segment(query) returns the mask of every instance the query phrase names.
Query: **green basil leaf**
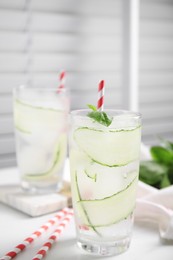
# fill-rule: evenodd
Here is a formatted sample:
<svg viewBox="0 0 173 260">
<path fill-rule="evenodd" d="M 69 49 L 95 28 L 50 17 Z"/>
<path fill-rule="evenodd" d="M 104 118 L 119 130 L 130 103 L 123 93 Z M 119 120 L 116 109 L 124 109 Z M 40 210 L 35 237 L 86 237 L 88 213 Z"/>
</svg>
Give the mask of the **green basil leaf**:
<svg viewBox="0 0 173 260">
<path fill-rule="evenodd" d="M 101 112 L 102 116 L 104 122 L 106 122 L 106 126 L 109 126 L 112 122 L 112 118 L 107 117 L 109 116 L 104 112 Z"/>
<path fill-rule="evenodd" d="M 97 111 L 96 107 L 91 105 L 89 105 L 87 106 L 93 110 L 94 111 L 89 112 L 87 116 L 91 118 L 95 121 L 96 121 L 101 124 L 108 127 L 112 122 L 113 118 L 111 118 L 103 111 Z"/>
<path fill-rule="evenodd" d="M 173 152 L 169 150 L 166 149 L 166 148 L 159 146 L 152 146 L 150 150 L 152 158 L 157 161 L 164 164 L 169 165 L 171 165 L 173 162 Z"/>
<path fill-rule="evenodd" d="M 168 171 L 168 167 L 165 165 L 158 163 L 160 162 L 152 161 L 141 161 L 140 165 L 139 174 L 139 179 L 144 182 L 150 185 L 158 185 L 162 180 L 164 176 L 165 175 L 166 175 Z"/>
<path fill-rule="evenodd" d="M 173 164 L 169 167 L 168 174 L 168 175 L 171 185 L 173 184 Z"/>
<path fill-rule="evenodd" d="M 169 179 L 167 174 L 165 174 L 162 179 L 160 185 L 161 190 L 163 188 L 169 187 L 171 184 L 171 183 Z"/>
</svg>

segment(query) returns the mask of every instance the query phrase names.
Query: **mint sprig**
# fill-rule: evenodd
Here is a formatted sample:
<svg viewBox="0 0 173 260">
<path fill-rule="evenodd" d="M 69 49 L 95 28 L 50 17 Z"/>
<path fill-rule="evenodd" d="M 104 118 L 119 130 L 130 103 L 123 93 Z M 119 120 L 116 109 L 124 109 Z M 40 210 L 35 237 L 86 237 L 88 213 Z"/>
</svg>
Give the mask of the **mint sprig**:
<svg viewBox="0 0 173 260">
<path fill-rule="evenodd" d="M 113 118 L 110 118 L 106 113 L 102 111 L 98 111 L 96 107 L 94 105 L 88 104 L 88 106 L 92 111 L 88 113 L 88 115 L 87 116 L 93 119 L 95 119 L 93 120 L 103 125 L 108 127 L 109 126 L 111 125 Z"/>
<path fill-rule="evenodd" d="M 151 158 L 153 158 L 149 161 L 141 161 L 140 164 L 139 179 L 144 182 L 155 187 L 160 189 L 173 185 L 173 144 L 169 141 L 162 138 L 161 141 L 161 145 L 153 146 L 150 149 Z"/>
</svg>

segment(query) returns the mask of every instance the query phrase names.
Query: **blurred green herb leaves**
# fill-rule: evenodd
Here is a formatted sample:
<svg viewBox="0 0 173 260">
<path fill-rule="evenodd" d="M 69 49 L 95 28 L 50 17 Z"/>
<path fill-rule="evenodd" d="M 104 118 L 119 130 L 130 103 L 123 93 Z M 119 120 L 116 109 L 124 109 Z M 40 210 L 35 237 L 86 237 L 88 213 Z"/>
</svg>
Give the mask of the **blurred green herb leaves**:
<svg viewBox="0 0 173 260">
<path fill-rule="evenodd" d="M 161 145 L 159 146 L 153 146 L 150 148 L 150 152 L 152 159 L 153 160 L 147 161 L 141 161 L 140 165 L 139 178 L 142 181 L 150 185 L 159 189 L 161 189 L 169 186 L 173 184 L 173 143 L 167 140 L 165 140 L 161 138 Z"/>
</svg>

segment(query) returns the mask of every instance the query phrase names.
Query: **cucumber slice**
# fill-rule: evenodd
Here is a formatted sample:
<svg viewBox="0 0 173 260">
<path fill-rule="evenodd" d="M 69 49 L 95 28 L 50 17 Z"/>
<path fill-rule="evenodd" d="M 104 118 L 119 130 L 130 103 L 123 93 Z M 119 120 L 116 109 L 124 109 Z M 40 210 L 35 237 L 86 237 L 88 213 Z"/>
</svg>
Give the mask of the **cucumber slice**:
<svg viewBox="0 0 173 260">
<path fill-rule="evenodd" d="M 78 180 L 78 184 L 80 193 L 83 200 L 88 200 L 103 199 L 103 198 L 111 196 L 111 195 L 124 189 L 131 183 L 134 178 L 138 176 L 138 167 L 139 163 L 138 162 L 134 162 L 128 165 L 129 166 L 113 167 L 109 167 L 101 165 L 98 164 L 94 162 L 89 162 L 91 163 L 83 168 L 77 167 L 76 168 L 76 172 Z"/>
<path fill-rule="evenodd" d="M 81 195 L 81 199 L 85 200 L 89 200 L 102 199 L 111 196 L 116 193 L 124 189 L 131 183 L 134 178 L 139 176 L 138 175 L 139 161 L 135 161 L 125 166 L 117 167 L 109 167 L 101 165 L 92 161 L 85 153 L 75 149 L 70 150 L 70 155 L 71 177 L 74 181 L 73 175 L 77 174 L 78 183 L 79 189 Z M 72 184 L 75 188 L 75 180 Z M 79 199 L 75 195 L 76 201 Z"/>
<path fill-rule="evenodd" d="M 91 173 L 85 169 L 84 172 L 88 178 L 89 178 L 95 182 L 97 181 L 97 173 L 92 173 L 91 171 Z"/>
<path fill-rule="evenodd" d="M 96 227 L 95 227 L 99 233 L 100 233 L 103 238 L 109 237 L 111 239 L 115 241 L 115 235 L 118 233 L 122 234 L 121 235 L 121 237 L 126 237 L 128 233 L 130 235 L 133 225 L 133 211 L 128 217 L 122 220 L 117 223 L 112 223 L 114 224 L 104 226 Z"/>
<path fill-rule="evenodd" d="M 63 166 L 66 155 L 67 145 L 67 138 L 66 134 L 62 134 L 59 138 L 59 141 L 57 145 L 56 146 L 55 152 L 53 158 L 51 167 L 47 171 L 38 173 L 25 173 L 23 176 L 24 179 L 29 180 L 39 180 L 47 178 L 51 177 L 49 176 L 55 174 L 63 167 Z"/>
<path fill-rule="evenodd" d="M 79 206 L 79 210 L 81 210 L 81 207 L 84 208 L 87 215 L 87 217 L 90 221 L 90 222 L 89 224 L 85 217 L 83 220 L 83 224 L 90 226 L 92 222 L 92 227 L 96 227 L 95 228 L 103 226 L 107 226 L 118 222 L 128 217 L 133 211 L 135 206 L 136 190 L 137 182 L 138 178 L 135 178 L 125 189 L 109 197 L 99 200 L 81 200 L 77 202 L 77 206 Z"/>
<path fill-rule="evenodd" d="M 58 129 L 56 130 L 62 129 L 63 126 L 64 128 L 65 121 L 66 119 L 64 115 L 64 112 L 59 110 L 43 107 L 37 107 L 29 104 L 23 103 L 23 102 L 19 100 L 15 100 L 14 107 L 14 117 L 15 127 L 20 131 L 26 133 L 31 134 L 32 132 L 47 131 L 47 129 Z"/>
<path fill-rule="evenodd" d="M 80 149 L 86 153 L 92 160 L 100 164 L 111 167 L 125 165 L 139 158 L 139 153 L 141 133 L 141 128 L 139 127 L 129 130 L 119 130 L 115 131 L 111 130 L 107 131 L 98 130 L 86 127 L 82 128 L 79 128 L 74 131 L 74 138 Z"/>
<path fill-rule="evenodd" d="M 89 225 L 94 232 L 99 236 L 101 236 L 100 235 L 94 227 L 92 227 L 92 224 L 89 219 L 86 211 L 82 204 L 78 206 L 76 202 L 81 200 L 82 199 L 81 194 L 78 183 L 78 176 L 76 169 L 76 162 L 80 162 L 80 167 L 83 167 L 81 166 L 86 165 L 91 162 L 85 154 L 82 154 L 78 152 L 74 149 L 71 149 L 70 152 L 70 161 L 71 179 L 71 187 L 73 195 L 73 207 L 76 212 L 77 212 L 76 217 L 77 215 L 77 221 L 79 225 L 83 225 L 83 220 L 85 223 L 89 223 Z"/>
</svg>

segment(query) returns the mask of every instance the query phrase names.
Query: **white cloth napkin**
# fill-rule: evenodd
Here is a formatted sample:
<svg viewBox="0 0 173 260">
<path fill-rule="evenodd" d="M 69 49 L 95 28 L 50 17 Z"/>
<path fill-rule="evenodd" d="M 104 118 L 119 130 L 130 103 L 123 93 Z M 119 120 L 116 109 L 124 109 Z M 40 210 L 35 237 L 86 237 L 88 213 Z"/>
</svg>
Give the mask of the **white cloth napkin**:
<svg viewBox="0 0 173 260">
<path fill-rule="evenodd" d="M 135 212 L 135 220 L 140 221 L 140 220 L 144 220 L 158 223 L 159 232 L 161 238 L 166 239 L 173 240 L 173 185 L 169 187 L 159 190 L 144 183 L 140 181 L 139 182 L 138 187 L 137 198 L 137 202 Z M 142 144 L 141 149 L 141 158 L 144 159 L 150 159 L 149 150 L 146 146 Z"/>
<path fill-rule="evenodd" d="M 135 220 L 144 220 L 158 223 L 159 232 L 161 237 L 162 238 L 166 239 L 173 240 L 173 186 L 168 187 L 161 190 L 158 190 L 154 188 L 139 181 L 137 198 L 137 202 L 135 212 Z"/>
</svg>

